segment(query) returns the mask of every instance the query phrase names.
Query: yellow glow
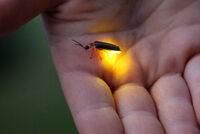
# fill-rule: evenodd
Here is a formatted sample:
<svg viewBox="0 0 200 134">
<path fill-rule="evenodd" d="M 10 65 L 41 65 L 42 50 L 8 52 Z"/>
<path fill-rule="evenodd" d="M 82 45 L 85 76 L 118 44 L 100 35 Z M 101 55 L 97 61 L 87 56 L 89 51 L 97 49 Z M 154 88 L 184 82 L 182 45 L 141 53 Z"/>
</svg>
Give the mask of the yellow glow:
<svg viewBox="0 0 200 134">
<path fill-rule="evenodd" d="M 120 51 L 109 51 L 108 53 L 110 54 L 115 53 L 116 54 L 120 54 L 122 52 Z"/>
<path fill-rule="evenodd" d="M 121 51 L 107 50 L 100 50 L 100 54 L 99 52 L 101 59 L 101 63 L 104 68 L 111 72 L 113 72 L 113 70 L 112 70 L 114 67 L 117 61 L 121 55 Z M 107 37 L 103 37 L 99 39 L 101 41 L 113 44 L 116 45 L 120 45 L 112 38 Z"/>
<path fill-rule="evenodd" d="M 133 68 L 134 68 L 133 64 L 131 62 L 131 57 L 127 55 L 121 55 L 117 50 L 117 54 L 115 50 L 115 52 L 106 50 L 101 50 L 103 51 L 100 51 L 101 62 L 103 66 L 107 71 L 112 73 L 115 80 L 120 83 L 121 82 L 126 81 L 124 80 L 128 77 L 125 76 L 129 76 L 130 67 Z"/>
<path fill-rule="evenodd" d="M 92 26 L 90 26 L 90 28 L 88 32 L 95 33 L 104 32 L 115 31 L 119 29 L 123 26 L 123 19 L 119 19 L 118 21 L 111 20 L 113 19 L 108 20 L 100 19 L 102 20 L 97 19 L 99 20 L 96 20 L 95 24 L 94 22 Z"/>
<path fill-rule="evenodd" d="M 131 58 L 127 55 L 123 55 L 125 56 L 121 57 L 115 65 L 114 72 L 113 71 L 116 80 L 122 80 L 124 77 L 125 76 L 129 75 L 128 72 L 131 66 L 131 59 L 130 61 Z M 132 67 L 133 69 L 133 66 Z"/>
<path fill-rule="evenodd" d="M 106 50 L 102 50 L 101 49 L 100 54 L 102 65 L 106 68 L 110 68 L 108 69 L 113 68 L 114 65 L 115 67 L 115 64 L 118 58 L 120 53 L 122 52 L 118 51 L 112 51 Z"/>
<path fill-rule="evenodd" d="M 131 61 L 131 56 L 124 53 L 122 52 L 124 51 L 116 51 L 104 50 L 100 50 L 99 52 L 101 60 L 100 61 L 102 65 L 102 67 L 113 74 L 115 80 L 117 80 L 119 82 L 125 81 L 123 80 L 127 78 L 125 76 L 129 75 L 130 66 L 132 69 L 133 67 L 133 65 Z M 101 41 L 106 42 L 113 44 L 118 45 L 121 45 L 117 43 L 119 42 L 114 41 L 112 38 L 108 38 L 104 37 L 102 39 L 98 39 Z"/>
</svg>

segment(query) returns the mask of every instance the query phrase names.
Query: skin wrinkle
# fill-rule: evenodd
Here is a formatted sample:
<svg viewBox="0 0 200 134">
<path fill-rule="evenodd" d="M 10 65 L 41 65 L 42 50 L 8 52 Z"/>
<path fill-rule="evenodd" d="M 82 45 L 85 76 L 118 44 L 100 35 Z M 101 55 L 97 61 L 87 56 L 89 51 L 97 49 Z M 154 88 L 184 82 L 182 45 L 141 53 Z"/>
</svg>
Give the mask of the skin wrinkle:
<svg viewBox="0 0 200 134">
<path fill-rule="evenodd" d="M 149 18 L 151 18 L 151 16 L 153 16 L 154 13 L 157 11 L 162 4 L 163 3 L 163 0 L 159 0 L 160 2 L 157 2 L 157 4 L 153 7 L 153 9 L 151 9 L 150 13 L 146 14 L 145 16 L 140 23 L 141 26 L 145 25 L 145 22 L 148 21 Z M 144 1 L 146 1 L 144 0 L 140 3 L 142 7 L 142 2 L 146 3 Z M 136 18 L 139 18 L 140 15 L 139 15 L 140 13 L 138 13 L 138 16 Z M 140 20 L 140 19 L 135 19 L 135 20 Z M 141 22 L 143 22 L 142 24 Z M 139 27 L 141 27 L 138 25 Z M 140 0 L 137 0 L 140 1 Z M 142 8 L 139 8 L 142 9 Z M 139 10 L 139 9 L 138 9 Z M 139 23 L 138 24 L 139 24 Z"/>
<path fill-rule="evenodd" d="M 161 30 L 157 31 L 154 33 L 147 33 L 143 34 L 143 38 L 148 38 L 154 36 L 158 36 L 156 35 L 162 34 L 162 38 L 163 37 L 168 34 L 171 30 L 171 29 L 175 28 L 171 25 L 174 24 L 172 22 L 174 21 L 170 21 L 166 26 L 163 26 Z M 172 18 L 171 20 L 173 20 Z"/>
<path fill-rule="evenodd" d="M 162 36 L 164 36 L 168 34 L 168 32 L 169 32 L 176 27 L 178 26 L 174 25 L 173 25 L 176 21 L 176 19 L 174 17 L 178 16 L 180 14 L 188 8 L 195 2 L 193 1 L 194 2 L 190 2 L 189 6 L 187 3 L 186 6 L 181 9 L 181 11 L 179 10 L 177 10 L 177 13 L 173 13 L 173 18 L 169 20 L 171 20 L 171 22 L 166 24 L 168 25 L 164 26 L 166 27 L 161 28 L 161 30 L 153 34 L 157 34 L 163 31 L 163 30 L 166 31 L 165 35 Z M 162 1 L 159 5 L 158 3 L 158 7 L 156 9 L 151 16 L 148 17 L 148 18 L 152 18 L 150 17 L 152 16 L 157 13 L 157 15 L 159 11 L 160 13 L 160 9 L 159 8 L 164 4 L 166 4 Z M 152 32 L 151 34 L 143 36 L 144 37 L 149 37 L 147 36 L 152 35 Z M 147 20 L 145 22 L 149 20 L 147 19 Z M 166 8 L 165 10 L 167 10 Z"/>
<path fill-rule="evenodd" d="M 117 115 L 117 114 L 113 108 L 111 107 L 105 107 L 103 108 L 93 109 L 90 111 L 84 111 L 82 114 L 82 112 L 75 116 L 74 115 L 75 121 L 76 122 L 78 122 L 82 120 L 83 122 L 83 119 L 92 121 L 93 120 L 95 124 L 96 121 L 97 121 L 99 122 L 99 120 L 94 121 L 96 120 L 92 119 L 95 117 L 93 116 L 99 116 L 100 113 L 104 113 L 102 114 L 106 116 L 105 113 L 106 112 L 110 112 L 108 111 L 115 113 L 112 115 L 112 119 L 114 115 L 116 121 L 117 117 L 116 119 Z M 89 131 L 91 133 L 89 134 L 98 133 L 100 134 L 105 132 L 106 131 L 104 124 L 108 123 L 106 122 L 107 123 L 99 124 L 97 125 L 102 125 L 101 129 L 97 129 L 96 126 L 93 128 L 89 130 L 89 129 L 91 125 L 86 129 L 80 127 L 82 126 L 77 126 L 79 130 L 85 129 L 81 132 L 84 134 L 88 134 Z M 122 134 L 123 130 L 123 125 L 121 129 L 119 128 L 115 128 L 120 126 L 118 126 L 113 125 L 115 126 L 111 128 L 108 129 L 113 129 L 116 133 L 112 133 L 115 134 L 117 133 L 121 134 Z M 110 117 L 106 117 L 102 116 L 103 117 L 99 117 L 105 120 Z M 114 123 L 112 122 L 111 121 L 108 125 L 112 125 L 110 123 Z M 90 124 L 88 124 L 83 123 L 87 126 Z M 113 131 L 111 130 L 106 130 L 108 131 Z M 93 117 L 93 118 L 88 118 L 89 117 Z M 120 130 L 121 131 L 116 131 L 116 130 Z M 109 134 L 111 133 L 107 133 L 105 134 Z M 104 127 L 102 130 L 103 125 Z M 121 122 L 120 119 L 119 122 Z M 100 132 L 102 133 L 99 133 Z"/>
<path fill-rule="evenodd" d="M 175 112 L 174 114 L 178 116 L 176 117 L 178 117 L 175 122 L 173 119 L 166 119 L 166 117 L 162 119 L 165 120 L 163 119 L 167 120 L 167 123 L 164 123 L 166 127 L 167 126 L 172 126 L 177 123 L 177 124 L 179 123 L 186 122 L 190 122 L 195 125 L 198 125 L 192 121 L 196 120 L 195 119 L 194 116 L 190 115 L 192 116 L 187 115 L 186 117 L 185 115 L 185 119 L 182 119 L 180 118 L 184 116 L 180 116 L 175 113 L 179 113 L 178 112 L 186 111 L 186 113 L 190 112 L 192 111 L 187 111 L 187 107 L 188 109 L 192 109 L 191 104 L 192 103 L 186 102 L 187 103 L 183 102 L 172 102 L 166 101 L 166 103 L 161 106 L 160 107 L 158 103 L 158 108 L 161 109 L 171 108 L 175 108 L 176 104 L 177 105 L 179 106 L 176 108 L 180 108 L 183 110 L 181 111 L 178 109 L 175 111 L 171 112 L 173 111 L 167 111 L 172 113 L 171 114 L 173 114 L 173 112 Z M 159 110 L 161 111 L 159 112 L 160 114 L 164 112 L 166 112 L 166 111 Z"/>
<path fill-rule="evenodd" d="M 144 110 L 140 109 L 142 110 L 132 111 L 127 113 L 123 115 L 120 115 L 120 119 L 124 120 L 124 119 L 129 117 L 130 116 L 140 115 L 141 114 L 143 116 L 148 116 L 156 119 L 157 117 L 154 112 L 153 114 L 152 111 L 148 111 Z"/>
<path fill-rule="evenodd" d="M 187 34 L 182 34 L 179 36 L 177 36 L 177 40 L 178 40 L 176 43 L 177 45 L 181 47 L 183 46 L 185 48 L 184 51 L 180 54 L 179 55 L 184 58 L 182 61 L 183 62 L 182 65 L 184 65 L 180 68 L 182 68 L 180 72 L 184 72 L 183 71 L 185 68 L 185 66 L 189 60 L 190 60 L 192 56 L 193 56 L 198 52 L 194 52 L 197 50 L 195 50 L 189 45 L 187 44 L 191 44 L 196 45 L 192 42 L 199 42 L 197 41 L 196 41 L 192 38 L 194 37 L 193 34 L 196 35 L 193 33 L 197 33 L 195 32 L 190 33 L 189 35 Z M 184 31 L 181 33 L 185 33 L 183 32 L 190 29 L 192 28 L 190 27 L 194 27 L 193 26 L 187 27 L 183 30 L 180 27 L 176 28 L 176 30 L 171 31 L 171 33 L 175 32 L 176 35 L 176 32 L 174 31 L 179 31 L 177 30 L 181 31 L 181 30 Z M 175 54 L 177 55 L 177 52 L 175 51 L 171 51 L 174 52 L 174 56 Z M 178 57 L 179 56 L 175 56 L 177 60 L 175 61 L 178 61 Z M 187 56 L 188 53 L 190 53 L 190 56 Z M 170 38 L 173 38 L 173 34 L 172 37 Z M 189 30 L 191 31 L 193 30 Z"/>
<path fill-rule="evenodd" d="M 57 18 L 56 15 L 55 15 L 51 13 L 46 13 L 42 15 L 44 16 L 44 17 L 54 22 L 62 24 L 63 23 L 80 23 L 82 21 L 87 21 L 91 19 L 85 19 L 87 18 L 82 19 L 84 18 L 79 18 L 65 19 Z"/>
<path fill-rule="evenodd" d="M 150 64 L 146 62 L 150 57 L 154 57 L 157 58 L 156 53 L 148 53 L 149 49 L 153 48 L 150 46 L 155 45 L 156 45 L 156 43 L 152 41 L 155 41 L 150 39 L 152 38 L 147 39 L 149 38 L 144 38 L 146 39 L 143 39 L 136 44 L 133 49 L 135 49 L 135 53 L 136 53 L 135 55 L 137 56 L 138 62 L 140 66 L 142 71 L 141 71 L 144 77 L 142 78 L 146 78 L 143 81 L 143 83 L 146 89 L 149 89 L 150 85 L 149 87 L 149 83 L 152 83 L 148 81 L 151 81 L 153 77 L 150 78 L 149 71 L 147 70 L 150 70 L 149 65 Z M 143 57 L 140 56 L 141 52 L 140 48 L 141 49 L 141 45 L 143 45 L 143 49 L 141 50 L 145 51 L 146 51 L 146 55 L 143 55 Z M 150 71 L 151 74 L 154 71 Z M 154 48 L 157 49 L 157 48 L 158 47 Z M 156 64 L 155 62 L 154 64 Z"/>
<path fill-rule="evenodd" d="M 174 102 L 179 103 L 191 104 L 191 101 L 189 95 L 188 98 L 182 97 L 173 97 L 168 99 L 167 102 L 168 103 Z"/>
<path fill-rule="evenodd" d="M 81 7 L 82 9 L 77 10 L 76 14 L 80 14 L 91 13 L 95 13 L 97 11 L 101 11 L 102 8 L 103 10 L 103 5 L 102 7 L 100 3 L 97 4 L 97 2 L 96 4 L 94 0 L 84 0 L 83 2 L 77 3 L 73 5 L 80 5 L 84 3 L 87 3 L 87 7 L 85 4 L 85 7 Z"/>
<path fill-rule="evenodd" d="M 159 78 L 154 82 L 154 85 L 152 85 L 151 90 L 153 89 L 156 84 L 156 82 L 157 84 L 159 80 L 160 82 L 160 80 L 165 78 L 168 77 L 175 76 L 179 76 L 181 79 L 181 74 L 177 73 L 168 73 Z"/>
<path fill-rule="evenodd" d="M 175 15 L 178 15 L 182 13 L 183 11 L 188 9 L 188 7 L 189 9 L 191 5 L 195 2 L 197 1 L 193 0 L 192 2 L 189 2 L 189 4 L 187 4 L 176 12 L 175 11 Z"/>
<path fill-rule="evenodd" d="M 166 33 L 164 34 L 166 35 L 170 34 L 168 33 L 172 31 L 170 30 L 174 27 L 168 27 L 170 28 L 166 28 L 168 29 Z M 172 22 L 168 24 L 167 27 L 170 26 Z M 161 31 L 159 31 L 159 33 L 163 31 L 164 30 Z M 164 29 L 166 31 L 165 27 Z M 154 34 L 159 34 L 157 33 L 156 33 Z M 161 73 L 160 76 L 162 75 Z M 176 30 L 175 28 L 174 30 Z M 152 36 L 152 35 L 151 34 L 151 36 Z M 163 36 L 164 36 L 164 35 L 163 34 Z M 146 37 L 147 37 L 147 36 L 146 35 Z M 159 78 L 159 77 L 158 76 L 158 78 Z M 153 83 L 153 82 L 152 81 L 152 83 Z M 150 83 L 150 85 L 151 85 L 151 84 Z"/>
<path fill-rule="evenodd" d="M 94 83 L 97 85 L 94 85 L 90 86 L 90 83 L 88 87 L 86 87 L 88 86 L 84 87 L 88 89 L 90 87 L 91 89 L 91 87 L 95 88 L 95 87 L 101 90 L 102 90 L 107 87 L 108 88 L 105 82 L 101 79 L 89 73 L 84 72 L 80 71 L 73 71 L 71 72 L 66 73 L 60 74 L 59 73 L 60 79 L 66 79 L 70 78 L 70 80 L 73 76 L 73 78 L 78 76 L 79 75 L 83 75 L 83 78 L 86 79 L 90 79 L 88 80 L 92 79 L 95 80 L 96 78 L 96 81 L 99 80 L 99 83 Z M 91 102 L 89 101 L 87 105 L 81 105 L 80 110 L 76 111 L 73 111 L 73 113 L 78 114 L 82 112 L 82 111 L 86 111 L 98 109 L 101 109 L 105 107 L 105 108 L 107 107 L 111 107 L 115 110 L 116 109 L 113 100 L 108 101 L 104 101 L 107 99 L 103 98 L 100 101 L 99 99 L 97 104 L 96 102 L 95 105 Z M 86 94 L 83 93 L 82 95 L 82 92 L 84 91 L 80 91 L 75 94 L 78 94 L 81 96 Z M 110 92 L 105 92 L 104 94 L 106 93 L 108 98 L 108 95 L 110 95 Z M 78 81 L 81 83 L 85 82 L 86 80 L 82 80 L 84 81 Z M 66 92 L 66 94 L 64 91 L 64 93 L 67 97 L 67 93 L 70 91 Z M 71 85 L 71 83 L 68 83 L 69 88 Z M 75 87 L 71 87 L 72 89 Z M 71 102 L 72 104 L 75 102 Z M 110 89 L 105 89 L 108 90 Z M 92 82 L 91 84 L 93 84 Z M 76 90 L 78 90 L 77 88 Z M 74 90 L 73 92 L 75 92 Z"/>
<path fill-rule="evenodd" d="M 183 66 L 181 70 L 176 72 L 171 72 L 170 69 L 168 73 L 181 73 L 184 69 L 187 62 L 188 61 L 195 55 L 193 54 L 190 55 L 192 56 L 187 56 L 184 61 Z M 171 31 L 170 31 L 164 35 L 171 35 L 172 32 L 173 34 L 173 32 L 178 30 L 182 28 L 178 27 L 174 29 Z M 176 60 L 177 59 L 176 61 L 178 61 L 178 57 L 174 55 L 177 55 L 176 51 L 172 51 L 175 53 L 173 53 Z M 164 44 L 164 41 L 166 41 L 166 36 L 163 40 L 162 38 L 161 44 Z M 187 49 L 186 48 L 187 52 L 184 52 L 187 54 L 189 52 L 194 52 L 190 50 L 192 49 L 189 50 Z M 165 60 L 160 60 L 164 57 L 163 56 L 159 56 L 160 58 L 159 62 L 160 61 L 167 61 Z M 164 74 L 158 74 L 156 75 L 159 76 L 157 79 L 160 79 L 158 78 Z M 162 53 L 159 54 L 159 55 L 163 55 L 162 51 L 157 51 Z M 181 39 L 182 39 L 182 36 L 177 36 Z M 172 58 L 172 54 L 171 54 L 168 56 Z M 176 62 L 172 63 L 175 65 L 178 63 Z M 170 60 L 168 61 L 172 61 L 174 60 Z M 168 43 L 169 38 L 167 41 Z M 172 38 L 174 37 L 173 35 Z M 184 43 L 187 44 L 189 43 Z M 186 56 L 181 56 L 184 57 Z M 158 67 L 161 68 L 163 67 Z M 190 34 L 189 36 L 191 36 Z M 183 40 L 182 42 L 184 42 Z M 182 46 L 184 46 L 183 44 Z M 179 66 L 178 68 L 180 68 Z M 162 70 L 161 72 L 163 72 Z M 152 83 L 154 83 L 153 81 Z"/>
<path fill-rule="evenodd" d="M 125 131 L 127 134 L 132 133 L 129 129 L 131 129 L 128 127 L 130 127 L 137 132 L 134 133 L 142 133 L 146 134 L 147 131 L 145 129 L 143 132 L 143 128 L 149 127 L 148 123 L 152 125 L 152 127 L 159 127 L 159 132 L 163 132 L 158 119 L 157 118 L 155 109 L 153 107 L 153 101 L 150 105 L 149 102 L 150 100 L 151 102 L 151 97 L 149 96 L 148 95 L 147 91 L 140 85 L 132 83 L 121 86 L 114 94 L 114 97 L 119 111 L 118 111 L 120 118 L 124 124 L 125 126 Z M 151 134 L 155 134 L 154 130 Z M 141 123 L 144 121 L 145 119 L 145 123 Z M 136 130 L 140 128 L 141 130 Z M 145 95 L 142 93 L 145 92 Z M 133 103 L 134 101 L 135 103 L 135 104 Z M 141 106 L 142 104 L 143 106 L 143 107 Z M 133 126 L 130 125 L 132 124 Z M 126 108 L 125 106 L 126 104 Z"/>
<path fill-rule="evenodd" d="M 101 102 L 103 103 L 99 103 L 94 105 L 87 105 L 83 108 L 79 110 L 81 111 L 75 112 L 73 113 L 76 119 L 77 118 L 80 116 L 84 116 L 86 114 L 95 113 L 95 111 L 100 111 L 106 109 L 110 109 L 114 111 L 115 111 L 115 108 L 109 104 L 105 102 Z"/>
<path fill-rule="evenodd" d="M 180 16 L 185 13 L 184 12 L 186 12 L 186 10 L 189 10 L 191 8 L 191 6 L 198 2 L 198 1 L 193 1 L 193 2 L 191 2 L 189 5 L 187 4 L 186 6 L 182 8 L 182 10 L 181 11 L 179 11 L 176 13 L 177 16 L 179 15 Z M 173 27 L 177 27 L 178 29 L 179 27 L 184 27 L 185 25 L 188 25 L 188 24 L 182 24 L 181 26 L 179 25 L 178 28 L 177 26 L 176 23 L 179 19 L 173 19 L 174 20 L 174 24 Z M 195 25 L 195 23 L 193 24 L 192 25 Z M 188 20 L 189 22 L 190 20 Z M 198 22 L 195 22 L 198 23 Z M 199 19 L 200 20 L 200 19 Z M 191 26 L 191 25 L 190 26 Z"/>
<path fill-rule="evenodd" d="M 129 86 L 134 86 L 131 88 L 140 88 L 142 90 L 147 90 L 142 87 L 144 86 L 139 83 L 128 83 L 120 87 L 118 87 L 118 88 L 113 94 L 116 104 L 116 106 L 120 107 L 120 103 L 117 101 L 121 98 L 123 101 L 123 98 L 125 99 L 126 98 L 131 96 L 129 96 L 131 93 L 127 93 L 130 94 L 125 97 L 125 98 L 123 96 L 122 94 L 122 97 L 120 97 L 120 91 L 121 92 L 126 92 L 126 91 Z M 140 107 L 135 108 L 138 110 L 136 111 L 144 111 L 152 113 L 156 115 L 156 112 L 154 108 L 150 109 L 147 108 L 149 107 L 142 107 L 142 108 Z M 130 108 L 132 105 L 131 106 L 130 104 L 126 106 L 129 107 L 128 109 L 124 110 L 126 112 L 122 112 L 119 111 L 120 114 L 121 112 L 120 116 L 121 117 L 126 116 L 126 114 L 128 114 L 132 112 L 132 110 L 136 110 L 135 109 L 134 107 Z M 151 105 L 154 105 L 152 101 Z M 131 98 L 133 98 L 132 96 Z M 150 99 L 149 97 L 148 99 Z"/>
<path fill-rule="evenodd" d="M 197 125 L 195 124 L 190 123 L 192 122 L 182 122 L 181 124 L 179 123 L 174 123 L 174 125 L 168 126 L 167 131 L 167 133 L 170 133 L 171 130 L 172 132 L 177 129 L 179 129 L 183 130 L 183 128 L 189 128 L 194 131 L 196 131 L 196 133 L 194 134 L 199 134 L 199 129 Z"/>
<path fill-rule="evenodd" d="M 141 134 L 165 134 L 164 131 L 164 130 L 161 125 L 157 118 L 152 117 L 154 116 L 145 115 L 146 114 L 139 116 L 140 115 L 134 116 L 132 116 L 125 118 L 122 119 L 123 123 L 126 124 L 125 127 L 125 131 L 126 133 L 124 134 L 132 134 L 134 133 L 139 134 L 143 133 Z M 128 128 L 129 127 L 131 128 Z"/>
<path fill-rule="evenodd" d="M 91 21 L 92 19 L 86 19 L 86 18 L 82 18 L 81 20 L 79 16 L 79 19 L 72 19 L 72 20 L 64 19 L 62 18 L 62 20 L 60 20 L 59 18 L 54 18 L 54 15 L 49 15 L 49 16 L 52 16 L 54 18 L 54 20 L 58 20 L 59 21 L 60 20 L 60 23 L 64 23 L 67 22 L 67 23 L 70 23 L 70 22 Z M 155 11 L 156 9 L 159 6 L 159 4 L 155 7 Z M 134 4 L 138 4 L 139 2 L 136 2 Z M 134 19 L 136 20 L 137 23 L 137 18 Z M 135 7 L 139 7 L 137 5 Z M 151 16 L 149 15 L 147 18 Z M 100 32 L 98 34 L 102 33 L 102 32 Z M 113 31 L 110 31 L 110 32 L 113 32 Z M 87 34 L 90 34 L 90 33 L 87 33 Z M 117 15 L 117 13 L 115 13 Z M 74 34 L 73 36 L 75 36 Z M 120 12 L 120 11 L 117 11 Z M 55 34 L 55 35 L 57 35 Z M 129 8 L 130 9 L 130 8 Z M 51 19 L 50 19 L 51 20 Z M 53 20 L 52 20 L 53 21 Z M 141 22 L 141 21 L 140 21 Z M 143 21 L 142 22 L 143 22 Z M 125 30 L 125 29 L 124 29 Z"/>
<path fill-rule="evenodd" d="M 98 6 L 94 8 L 94 4 L 96 4 L 97 5 L 97 2 L 94 2 L 92 6 L 92 3 L 91 6 L 89 6 L 97 10 L 98 12 L 99 10 L 98 14 L 102 13 L 100 12 L 105 12 L 105 10 L 109 10 L 110 6 L 108 3 L 109 6 L 107 7 L 106 8 L 105 4 L 100 4 L 98 3 L 100 5 L 102 5 L 98 7 Z M 86 17 L 91 14 L 93 15 L 89 18 L 93 17 L 91 18 L 94 19 L 96 18 L 94 16 L 95 12 L 87 12 L 89 13 L 85 15 L 81 13 L 85 13 L 81 11 L 77 13 L 75 13 L 75 15 L 78 14 L 78 13 L 83 15 L 83 17 Z M 118 8 L 120 7 L 118 7 L 115 9 L 113 6 L 114 10 L 120 10 Z M 73 1 L 71 2 L 74 4 L 71 4 L 76 6 L 77 5 L 73 3 Z M 80 19 L 80 14 L 79 17 Z M 79 10 L 81 10 L 80 8 Z"/>
<path fill-rule="evenodd" d="M 197 22 L 193 23 L 195 22 L 191 23 L 189 18 L 187 21 L 189 22 L 185 23 L 184 23 L 180 25 L 179 23 L 177 27 L 177 24 L 176 24 L 179 19 L 174 19 L 174 22 L 172 26 L 174 26 L 172 28 L 176 27 L 175 28 L 178 29 L 182 27 L 186 28 L 185 27 L 185 26 L 189 27 L 195 26 L 195 24 L 199 24 L 198 25 L 200 24 Z M 188 7 L 189 9 L 191 5 L 192 7 L 192 4 L 196 3 L 194 1 L 193 3 L 187 6 L 185 10 L 182 10 L 182 12 L 179 12 L 179 16 L 183 17 L 184 13 L 186 9 L 189 10 Z M 200 23 L 200 18 L 199 21 Z M 183 15 L 182 16 L 182 14 L 183 14 Z M 188 26 L 188 25 L 189 25 L 190 26 Z M 176 29 L 174 29 L 174 30 L 175 30 Z"/>
<path fill-rule="evenodd" d="M 91 26 L 91 22 L 89 25 L 88 22 L 89 21 L 93 21 L 93 20 L 91 17 L 90 19 L 86 18 L 82 18 L 81 21 L 81 23 L 79 18 L 77 21 L 76 19 L 71 21 L 76 22 L 77 22 L 77 25 L 80 23 L 84 24 L 82 25 L 87 25 L 87 28 L 90 24 Z M 69 34 L 65 33 L 66 34 L 62 36 L 69 36 L 67 37 L 74 36 L 78 36 L 76 34 L 77 32 L 73 34 L 71 31 Z M 70 22 L 67 22 L 69 21 L 65 19 L 67 18 L 63 19 L 61 20 L 63 21 L 59 21 L 61 24 L 66 22 L 69 23 L 68 25 L 70 25 Z M 83 33 L 79 32 L 79 36 L 88 34 L 91 32 L 85 32 Z M 59 32 L 55 32 L 54 30 L 54 36 L 56 36 L 58 34 L 60 37 L 63 33 L 62 34 Z M 50 20 L 52 19 L 50 18 L 49 18 Z M 51 20 L 54 21 L 54 19 Z M 97 33 L 100 34 L 100 33 L 101 32 Z"/>
<path fill-rule="evenodd" d="M 137 12 L 137 10 L 139 7 L 139 2 L 143 0 L 126 0 L 126 3 L 128 7 L 129 5 L 128 11 L 128 15 L 126 16 L 133 16 L 132 15 L 133 12 Z M 140 22 L 136 19 L 134 20 L 136 24 L 135 26 L 133 26 L 133 22 L 132 24 L 131 22 L 133 21 L 130 20 L 135 18 L 133 17 L 128 18 L 130 17 L 128 17 L 127 20 L 127 22 L 130 22 L 129 24 L 127 24 L 128 27 L 132 27 L 137 27 L 138 22 Z"/>
</svg>

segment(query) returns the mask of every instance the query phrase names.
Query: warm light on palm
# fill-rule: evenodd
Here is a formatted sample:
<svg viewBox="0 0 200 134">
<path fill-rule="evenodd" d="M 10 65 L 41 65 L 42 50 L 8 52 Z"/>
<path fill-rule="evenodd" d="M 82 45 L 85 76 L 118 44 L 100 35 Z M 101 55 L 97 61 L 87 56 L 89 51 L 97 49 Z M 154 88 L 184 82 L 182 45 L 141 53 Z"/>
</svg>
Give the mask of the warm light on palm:
<svg viewBox="0 0 200 134">
<path fill-rule="evenodd" d="M 183 77 L 185 66 L 190 58 L 200 52 L 200 18 L 200 1 L 185 1 L 175 7 L 173 6 L 180 0 L 172 1 L 168 0 L 162 1 L 154 1 L 150 3 L 144 0 L 140 5 L 142 9 L 133 2 L 127 3 L 122 0 L 113 1 L 111 0 L 104 0 L 104 3 L 97 0 L 86 4 L 82 1 L 76 1 L 67 3 L 59 8 L 60 14 L 53 14 L 54 19 L 57 17 L 62 20 L 58 25 L 46 14 L 44 16 L 51 46 L 52 53 L 65 95 L 72 112 L 75 122 L 80 133 L 93 134 L 119 134 L 123 133 L 152 134 L 158 134 L 169 133 L 178 134 L 186 132 L 188 134 L 197 134 L 199 132 L 188 90 Z M 113 57 L 107 53 L 97 52 L 99 58 L 89 59 L 93 50 L 85 50 L 73 45 L 72 38 L 77 40 L 86 45 L 97 40 L 104 41 L 119 45 L 122 51 L 120 55 Z M 78 8 L 74 5 L 81 2 L 84 7 Z M 186 123 L 192 125 L 184 125 Z"/>
</svg>

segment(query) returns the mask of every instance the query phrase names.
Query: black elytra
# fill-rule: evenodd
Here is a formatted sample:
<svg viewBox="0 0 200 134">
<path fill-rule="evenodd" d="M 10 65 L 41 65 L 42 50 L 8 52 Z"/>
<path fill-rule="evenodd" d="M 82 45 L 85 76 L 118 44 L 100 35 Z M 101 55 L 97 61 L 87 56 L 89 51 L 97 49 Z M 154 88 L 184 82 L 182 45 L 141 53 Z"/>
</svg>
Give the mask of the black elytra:
<svg viewBox="0 0 200 134">
<path fill-rule="evenodd" d="M 88 50 L 90 48 L 95 47 L 96 49 L 103 50 L 107 50 L 120 51 L 120 47 L 110 43 L 98 41 L 93 42 L 95 43 L 91 43 L 88 45 L 84 46 L 80 43 L 78 41 L 72 40 L 73 41 L 78 44 L 74 44 L 76 45 L 79 45 L 80 46 L 86 50 Z"/>
</svg>

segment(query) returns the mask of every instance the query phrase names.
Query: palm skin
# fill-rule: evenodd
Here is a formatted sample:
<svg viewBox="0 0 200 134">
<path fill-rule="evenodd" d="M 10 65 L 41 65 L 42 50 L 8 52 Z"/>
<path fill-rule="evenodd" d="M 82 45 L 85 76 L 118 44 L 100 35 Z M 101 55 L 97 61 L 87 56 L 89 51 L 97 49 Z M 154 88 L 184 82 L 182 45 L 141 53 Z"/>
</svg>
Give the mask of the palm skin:
<svg viewBox="0 0 200 134">
<path fill-rule="evenodd" d="M 193 105 L 192 105 L 190 93 L 185 81 L 188 77 L 188 87 L 195 85 L 190 80 L 194 72 L 200 72 L 199 69 L 191 70 L 193 64 L 199 62 L 199 58 L 185 69 L 187 62 L 200 52 L 200 2 L 190 0 L 178 1 L 180 0 L 172 1 L 168 0 L 162 1 L 146 1 L 140 2 L 117 0 L 92 1 L 76 0 L 66 3 L 57 7 L 56 11 L 50 11 L 44 14 L 44 20 L 50 43 L 53 56 L 63 89 L 65 95 L 72 112 L 76 125 L 80 133 L 85 134 L 119 134 L 124 133 L 128 134 L 132 133 L 137 134 L 199 134 L 198 121 L 199 109 L 196 103 L 198 100 L 198 94 L 193 100 Z M 116 41 L 123 50 L 123 56 L 117 61 L 119 62 L 124 56 L 128 56 L 130 60 L 129 68 L 120 78 L 116 79 L 114 75 L 101 67 L 98 60 L 88 58 L 91 52 L 85 50 L 73 45 L 72 39 L 77 40 L 86 45 L 91 42 L 102 39 L 103 38 L 109 38 Z M 122 71 L 118 69 L 116 62 L 116 71 Z M 183 77 L 184 71 L 186 71 L 185 77 Z M 83 6 L 78 7 L 79 3 Z M 199 81 L 200 76 L 196 77 Z"/>
<path fill-rule="evenodd" d="M 43 14 L 43 19 L 52 54 L 65 96 L 70 107 L 76 125 L 80 134 L 165 134 L 199 134 L 200 112 L 199 100 L 200 60 L 200 24 L 200 2 L 197 0 L 143 0 L 139 1 L 131 0 L 73 0 L 69 1 L 65 1 L 55 7 L 48 10 Z M 106 38 L 108 38 L 115 41 L 122 49 L 123 54 L 118 60 L 115 66 L 115 72 L 121 72 L 118 67 L 125 56 L 130 60 L 129 67 L 120 78 L 116 78 L 115 74 L 103 68 L 100 64 L 101 60 L 90 59 L 91 51 L 87 51 L 73 44 L 72 38 L 86 45 L 96 40 L 100 40 Z"/>
</svg>

